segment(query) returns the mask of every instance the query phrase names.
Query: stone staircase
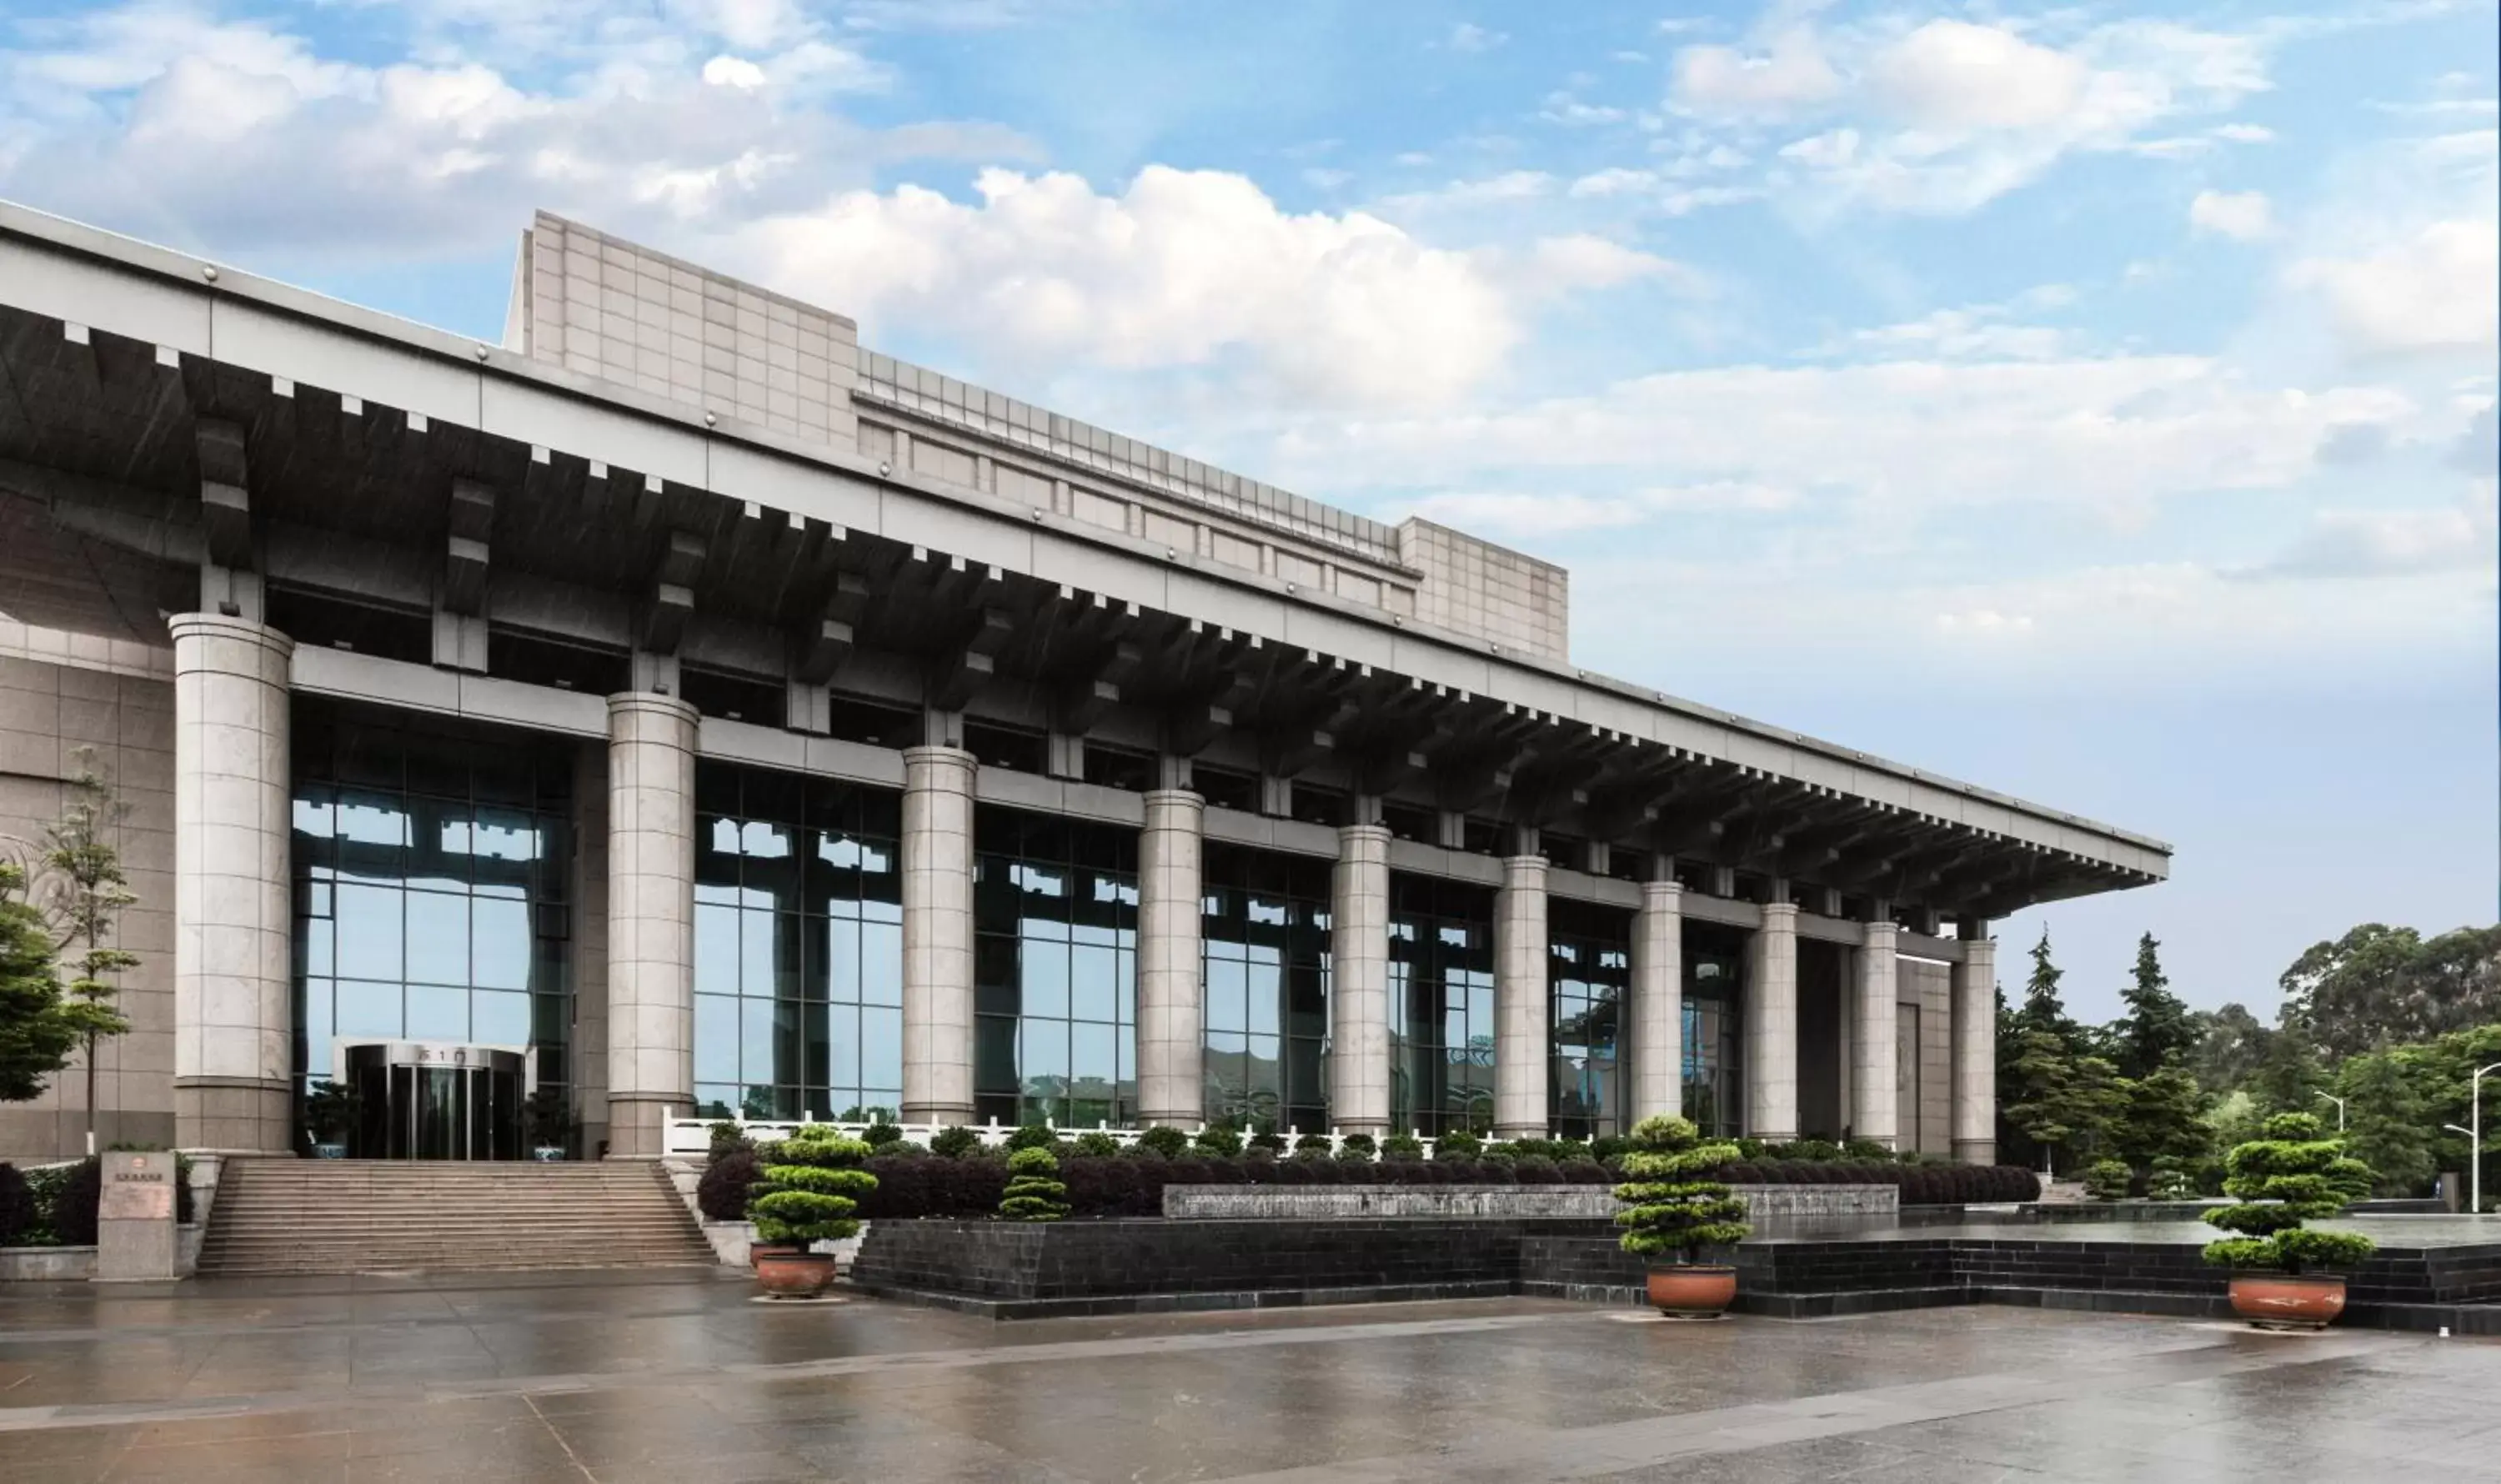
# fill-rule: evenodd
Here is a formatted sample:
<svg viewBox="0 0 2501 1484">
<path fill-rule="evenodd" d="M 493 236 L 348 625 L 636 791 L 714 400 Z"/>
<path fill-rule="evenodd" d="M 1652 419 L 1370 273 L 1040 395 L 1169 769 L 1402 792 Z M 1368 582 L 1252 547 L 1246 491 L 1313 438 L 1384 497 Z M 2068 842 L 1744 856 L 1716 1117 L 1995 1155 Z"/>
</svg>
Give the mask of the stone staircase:
<svg viewBox="0 0 2501 1484">
<path fill-rule="evenodd" d="M 716 1257 L 662 1168 L 652 1163 L 456 1163 L 234 1158 L 224 1163 L 196 1270 L 200 1276 L 714 1265 Z"/>
</svg>

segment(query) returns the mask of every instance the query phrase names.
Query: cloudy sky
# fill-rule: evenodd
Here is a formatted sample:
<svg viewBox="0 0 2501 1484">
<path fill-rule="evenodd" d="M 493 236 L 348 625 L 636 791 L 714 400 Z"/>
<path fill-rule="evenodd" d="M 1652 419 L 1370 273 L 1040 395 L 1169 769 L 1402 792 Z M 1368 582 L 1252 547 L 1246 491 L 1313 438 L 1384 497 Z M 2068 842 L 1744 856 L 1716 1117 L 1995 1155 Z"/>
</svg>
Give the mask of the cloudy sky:
<svg viewBox="0 0 2501 1484">
<path fill-rule="evenodd" d="M 2496 916 L 2496 25 L 2491 0 L 2355 0 L 2168 8 L 1872 5 L 1118 4 L 1109 0 L 324 0 L 69 6 L 16 0 L 0 10 L 0 194 L 485 338 L 499 334 L 516 234 L 542 205 L 853 315 L 876 346 L 1376 516 L 1419 511 L 1569 565 L 1580 663 L 2173 840 L 2175 882 L 2007 923 L 2007 977 L 2047 921 L 2082 1012 L 2109 1015 L 2138 932 L 2152 929 L 2191 1002 L 2274 1004 L 2276 974 L 2306 944 L 2371 918 L 2435 930 Z"/>
</svg>

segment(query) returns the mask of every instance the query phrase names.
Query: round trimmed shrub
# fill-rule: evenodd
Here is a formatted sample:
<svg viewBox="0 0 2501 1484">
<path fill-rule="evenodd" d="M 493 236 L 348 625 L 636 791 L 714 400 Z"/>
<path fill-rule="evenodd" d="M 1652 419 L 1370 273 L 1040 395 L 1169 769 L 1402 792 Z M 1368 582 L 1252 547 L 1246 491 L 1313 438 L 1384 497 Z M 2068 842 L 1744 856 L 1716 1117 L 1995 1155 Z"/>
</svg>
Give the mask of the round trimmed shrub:
<svg viewBox="0 0 2501 1484">
<path fill-rule="evenodd" d="M 1471 1160 L 1478 1156 L 1484 1148 L 1483 1140 L 1474 1133 L 1464 1130 L 1456 1130 L 1437 1136 L 1433 1152 L 1436 1159 Z"/>
<path fill-rule="evenodd" d="M 1323 1155 L 1330 1153 L 1333 1147 L 1331 1141 L 1326 1135 L 1315 1134 L 1300 1134 L 1293 1139 L 1292 1152 L 1297 1155 L 1316 1151 Z"/>
<path fill-rule="evenodd" d="M 1230 1160 L 1240 1155 L 1243 1149 L 1243 1137 L 1240 1131 L 1218 1125 L 1202 1129 L 1191 1143 L 1198 1155 L 1213 1159 Z"/>
<path fill-rule="evenodd" d="M 895 1124 L 881 1119 L 869 1124 L 860 1135 L 860 1141 L 869 1146 L 873 1153 L 884 1151 L 888 1146 L 904 1142 L 903 1130 Z"/>
<path fill-rule="evenodd" d="M 1078 1135 L 1073 1144 L 1072 1154 L 1087 1158 L 1107 1158 L 1119 1156 L 1121 1149 L 1119 1141 L 1106 1130 L 1090 1130 Z"/>
<path fill-rule="evenodd" d="M 1618 1245 L 1627 1253 L 1653 1258 L 1673 1256 L 1684 1264 L 1695 1263 L 1704 1247 L 1732 1245 L 1748 1235 L 1744 1202 L 1708 1175 L 1736 1157 L 1731 1145 L 1704 1141 L 1692 1122 L 1668 1115 L 1655 1115 L 1637 1124 L 1631 1134 L 1637 1147 L 1623 1156 L 1626 1182 L 1616 1187 L 1615 1195 L 1621 1207 L 1615 1222 L 1622 1231 Z"/>
<path fill-rule="evenodd" d="M 2132 1174 L 2125 1162 L 2113 1158 L 2107 1158 L 2092 1163 L 2084 1172 L 2084 1184 L 2088 1197 L 2099 1201 L 2116 1201 L 2129 1196 Z"/>
<path fill-rule="evenodd" d="M 1611 1177 L 1605 1165 L 1592 1159 L 1581 1159 L 1564 1165 L 1561 1169 L 1563 1183 L 1595 1185 L 1611 1183 Z"/>
<path fill-rule="evenodd" d="M 1514 1162 L 1514 1170 L 1520 1185 L 1551 1185 L 1561 1183 L 1560 1170 L 1554 1161 L 1543 1155 L 1529 1155 Z"/>
<path fill-rule="evenodd" d="M 1422 1160 L 1424 1156 L 1424 1147 L 1420 1139 L 1411 1133 L 1391 1134 L 1382 1142 L 1382 1153 L 1384 1161 L 1410 1162 Z"/>
<path fill-rule="evenodd" d="M 1025 1124 L 1012 1130 L 1007 1137 L 1005 1146 L 1011 1154 L 1021 1150 L 1038 1148 L 1056 1152 L 1060 1142 L 1057 1131 L 1045 1124 Z"/>
<path fill-rule="evenodd" d="M 1062 1220 L 1070 1214 L 1066 1185 L 1058 1178 L 1059 1161 L 1048 1146 L 1035 1145 L 1012 1150 L 1008 1160 L 1009 1179 L 997 1211 L 1001 1219 L 1010 1221 L 1044 1222 Z"/>
<path fill-rule="evenodd" d="M 933 1154 L 948 1158 L 959 1159 L 982 1147 L 980 1136 L 973 1129 L 961 1125 L 941 1130 L 933 1137 L 929 1147 Z"/>
<path fill-rule="evenodd" d="M 1284 1186 L 1307 1186 L 1314 1183 L 1315 1162 L 1298 1160 L 1278 1161 L 1275 1171 L 1276 1183 Z"/>
<path fill-rule="evenodd" d="M 1253 1134 L 1246 1141 L 1250 1150 L 1280 1154 L 1285 1152 L 1288 1146 L 1286 1138 L 1269 1128 Z"/>
<path fill-rule="evenodd" d="M 1150 1157 L 1169 1161 L 1182 1158 L 1190 1147 L 1190 1136 L 1180 1129 L 1167 1126 L 1156 1126 L 1143 1131 L 1133 1146 L 1133 1151 L 1144 1157 Z"/>
<path fill-rule="evenodd" d="M 15 1245 L 22 1235 L 34 1227 L 36 1216 L 35 1203 L 25 1178 L 14 1165 L 0 1163 L 0 1247 Z"/>
<path fill-rule="evenodd" d="M 752 1145 L 741 1148 L 734 1145 L 711 1160 L 697 1185 L 697 1203 L 705 1218 L 716 1221 L 744 1221 L 750 1192 L 760 1175 L 762 1164 Z"/>
<path fill-rule="evenodd" d="M 2236 1145 L 2227 1156 L 2225 1193 L 2242 1203 L 2208 1211 L 2205 1222 L 2236 1235 L 2211 1241 L 2202 1252 L 2207 1263 L 2236 1269 L 2269 1269 L 2296 1275 L 2308 1267 L 2355 1267 L 2377 1248 L 2367 1235 L 2309 1230 L 2305 1222 L 2336 1216 L 2349 1200 L 2354 1173 L 2336 1167 L 2343 1164 L 2360 1165 L 2360 1185 L 2368 1190 L 2369 1167 L 2343 1155 L 2342 1140 L 2323 1136 L 2318 1119 L 2308 1113 L 2284 1113 L 2268 1119 L 2261 1128 L 2262 1138 Z"/>
</svg>

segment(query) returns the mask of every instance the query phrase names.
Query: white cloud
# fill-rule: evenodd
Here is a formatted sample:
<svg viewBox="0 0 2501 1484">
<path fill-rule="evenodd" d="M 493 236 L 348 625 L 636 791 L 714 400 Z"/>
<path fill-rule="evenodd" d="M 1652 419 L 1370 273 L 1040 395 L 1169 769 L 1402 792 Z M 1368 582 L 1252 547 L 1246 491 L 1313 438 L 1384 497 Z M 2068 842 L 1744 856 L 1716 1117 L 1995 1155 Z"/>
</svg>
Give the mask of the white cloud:
<svg viewBox="0 0 2501 1484">
<path fill-rule="evenodd" d="M 1551 193 L 1555 184 L 1554 178 L 1543 172 L 1523 169 L 1470 180 L 1453 180 L 1439 187 L 1385 196 L 1378 204 L 1382 210 L 1400 217 L 1417 217 L 1483 210 L 1491 207 L 1507 207 Z"/>
<path fill-rule="evenodd" d="M 1531 298 L 1604 287 L 1673 270 L 1669 263 L 1592 237 L 1535 242 L 1523 255 L 1435 249 L 1377 216 L 1286 213 L 1243 176 L 1150 166 L 1117 193 L 1102 193 L 1075 175 L 983 171 L 969 204 L 916 186 L 843 193 L 820 207 L 761 222 L 729 236 L 713 257 L 747 262 L 777 287 L 881 321 L 909 321 L 921 334 L 955 334 L 986 355 L 1054 367 L 1070 362 L 1131 371 L 1239 362 L 1281 401 L 1332 400 L 1380 409 L 1446 404 L 1486 381 L 1520 341 Z"/>
<path fill-rule="evenodd" d="M 1795 491 L 1772 486 L 1727 481 L 1688 486 L 1647 489 L 1617 496 L 1510 492 L 1458 492 L 1428 495 L 1406 507 L 1426 519 L 1493 536 L 1535 537 L 1637 526 L 1664 515 L 1771 514 L 1790 510 L 1799 502 Z"/>
<path fill-rule="evenodd" d="M 2058 356 L 2067 351 L 2067 333 L 2055 327 L 2007 322 L 2004 306 L 1980 306 L 1968 308 L 1939 310 L 1917 320 L 1851 332 L 1842 344 L 1827 350 L 1870 351 L 1885 354 L 1921 354 L 1950 359 L 2042 360 Z"/>
<path fill-rule="evenodd" d="M 2246 575 L 2269 578 L 2306 577 L 2350 579 L 2488 570 L 2494 565 L 2496 527 L 2492 481 L 2480 481 L 2465 501 L 2450 507 L 2359 510 L 2330 509 L 2317 514 L 2310 528 L 2274 561 Z"/>
<path fill-rule="evenodd" d="M 2338 329 L 2350 347 L 2366 354 L 2489 350 L 2495 346 L 2501 314 L 2501 222 L 2462 219 L 2434 222 L 2384 249 L 2357 257 L 2311 257 L 2293 264 L 2286 282 L 2322 294 Z"/>
<path fill-rule="evenodd" d="M 2188 215 L 2192 229 L 2242 241 L 2252 241 L 2271 235 L 2274 229 L 2271 205 L 2266 195 L 2260 191 L 2221 192 L 2202 189 L 2191 201 Z"/>
<path fill-rule="evenodd" d="M 2244 123 L 2229 123 L 2217 127 L 2213 132 L 2217 139 L 2232 143 L 2256 144 L 2273 142 L 2276 137 L 2274 131 L 2262 125 Z"/>
<path fill-rule="evenodd" d="M 1451 51 L 1463 53 L 1482 53 L 1498 48 L 1510 39 L 1508 35 L 1469 22 L 1462 21 L 1453 25 L 1443 44 Z"/>
<path fill-rule="evenodd" d="M 1774 35 L 1764 51 L 1749 53 L 1726 46 L 1697 46 L 1681 49 L 1673 63 L 1672 100 L 1681 111 L 1711 118 L 1780 118 L 1838 96 L 1845 84 L 1826 57 L 1815 30 L 1800 24 Z"/>
<path fill-rule="evenodd" d="M 2079 106 L 2087 79 L 2087 67 L 2079 57 L 2029 43 L 2006 29 L 1940 18 L 1928 22 L 1876 54 L 1869 65 L 1868 84 L 1876 103 L 1914 128 L 1936 131 L 2034 128 L 2060 120 Z"/>
<path fill-rule="evenodd" d="M 704 65 L 701 75 L 704 82 L 717 85 L 751 89 L 764 86 L 768 80 L 764 69 L 751 61 L 725 54 L 713 58 Z"/>
<path fill-rule="evenodd" d="M 1593 105 L 1582 102 L 1569 92 L 1558 91 L 1549 95 L 1538 116 L 1542 120 L 1569 127 L 1589 127 L 1622 122 L 1629 117 L 1624 110 L 1609 106 Z"/>
</svg>

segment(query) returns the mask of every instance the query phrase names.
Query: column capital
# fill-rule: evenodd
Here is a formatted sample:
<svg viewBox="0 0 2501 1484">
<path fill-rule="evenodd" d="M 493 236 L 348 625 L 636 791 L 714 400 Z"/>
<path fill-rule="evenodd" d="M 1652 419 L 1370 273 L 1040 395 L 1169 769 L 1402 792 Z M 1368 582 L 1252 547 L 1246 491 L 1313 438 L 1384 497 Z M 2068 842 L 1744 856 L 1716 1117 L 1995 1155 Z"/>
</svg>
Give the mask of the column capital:
<svg viewBox="0 0 2501 1484">
<path fill-rule="evenodd" d="M 1888 919 L 1879 919 L 1862 925 L 1862 942 L 1871 947 L 1882 944 L 1889 949 L 1896 943 L 1899 926 Z"/>
<path fill-rule="evenodd" d="M 1365 843 L 1376 842 L 1385 845 L 1392 837 L 1390 829 L 1384 825 L 1347 825 L 1338 827 L 1342 850 L 1346 844 L 1361 842 Z"/>
<path fill-rule="evenodd" d="M 1145 793 L 1144 802 L 1150 810 L 1158 808 L 1186 810 L 1196 813 L 1203 812 L 1206 806 L 1205 796 L 1193 791 L 1183 789 L 1155 789 Z"/>
<path fill-rule="evenodd" d="M 1643 901 L 1645 908 L 1656 907 L 1671 910 L 1681 910 L 1681 900 L 1684 891 L 1681 884 L 1672 880 L 1642 882 Z"/>
<path fill-rule="evenodd" d="M 250 620 L 212 613 L 194 612 L 175 615 L 167 620 L 168 632 L 179 646 L 185 639 L 229 639 L 259 645 L 272 651 L 283 658 L 290 657 L 295 646 L 292 639 L 276 628 Z"/>
<path fill-rule="evenodd" d="M 1798 910 L 1794 903 L 1786 902 L 1765 903 L 1760 909 L 1764 930 L 1775 930 L 1794 932 Z"/>
<path fill-rule="evenodd" d="M 1543 855 L 1515 855 L 1502 858 L 1506 885 L 1527 878 L 1534 878 L 1541 886 L 1551 869 L 1551 863 Z"/>
<path fill-rule="evenodd" d="M 700 714 L 695 707 L 682 699 L 657 692 L 637 691 L 613 693 L 606 697 L 612 733 L 616 730 L 618 718 L 632 715 L 656 715 L 691 727 L 700 724 Z"/>
</svg>

